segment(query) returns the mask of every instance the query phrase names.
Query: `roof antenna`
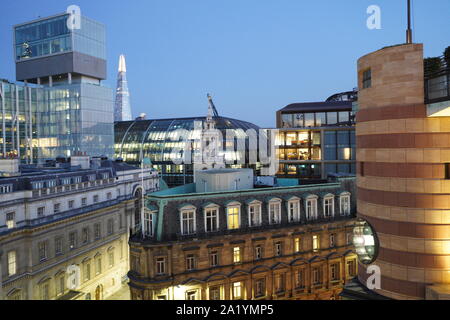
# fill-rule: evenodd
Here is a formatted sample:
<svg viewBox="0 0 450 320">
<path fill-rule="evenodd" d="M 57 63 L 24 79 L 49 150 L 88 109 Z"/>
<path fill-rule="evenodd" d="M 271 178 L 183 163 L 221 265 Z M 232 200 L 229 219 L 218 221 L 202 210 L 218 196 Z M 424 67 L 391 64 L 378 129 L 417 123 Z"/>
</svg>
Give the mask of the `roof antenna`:
<svg viewBox="0 0 450 320">
<path fill-rule="evenodd" d="M 406 43 L 408 44 L 412 44 L 412 37 L 411 20 L 411 0 L 407 0 L 408 14 L 408 28 L 406 32 Z"/>
</svg>

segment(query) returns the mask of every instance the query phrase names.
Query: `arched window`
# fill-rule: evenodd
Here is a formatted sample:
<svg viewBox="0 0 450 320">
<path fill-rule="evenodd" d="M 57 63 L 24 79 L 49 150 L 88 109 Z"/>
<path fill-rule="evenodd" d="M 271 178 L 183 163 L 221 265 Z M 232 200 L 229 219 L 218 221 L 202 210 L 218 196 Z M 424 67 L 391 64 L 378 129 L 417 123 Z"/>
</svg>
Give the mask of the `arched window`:
<svg viewBox="0 0 450 320">
<path fill-rule="evenodd" d="M 350 204 L 351 197 L 350 199 L 351 195 L 349 192 L 345 192 L 340 194 L 340 215 L 343 216 L 348 216 L 350 215 L 351 207 L 351 202 Z"/>
<path fill-rule="evenodd" d="M 323 213 L 326 218 L 334 217 L 334 195 L 330 194 L 329 194 L 325 196 L 323 200 Z"/>
<path fill-rule="evenodd" d="M 296 197 L 292 197 L 291 200 L 290 198 L 287 205 L 288 209 L 288 218 L 289 222 L 299 222 L 300 220 L 300 199 Z"/>
<path fill-rule="evenodd" d="M 192 206 L 185 206 L 180 209 L 180 216 L 181 234 L 184 235 L 191 235 L 196 233 L 196 207 Z"/>
<path fill-rule="evenodd" d="M 260 201 L 254 200 L 248 204 L 248 209 L 249 225 L 250 227 L 254 227 L 261 226 L 262 224 L 262 212 L 261 203 Z"/>
<path fill-rule="evenodd" d="M 240 216 L 241 204 L 238 202 L 233 202 L 228 204 L 226 209 L 227 217 L 227 226 L 228 230 L 232 230 L 239 229 L 240 227 Z"/>
<path fill-rule="evenodd" d="M 275 198 L 270 200 L 268 205 L 269 217 L 269 223 L 272 224 L 281 224 L 281 204 L 282 200 L 280 199 Z"/>
<path fill-rule="evenodd" d="M 315 220 L 316 220 L 318 216 L 317 213 L 317 202 L 318 196 L 312 195 L 308 197 L 307 196 L 305 203 L 305 207 L 306 217 L 308 221 Z"/>
<path fill-rule="evenodd" d="M 204 208 L 204 213 L 205 231 L 208 232 L 215 232 L 219 230 L 219 206 L 215 204 L 211 204 L 205 207 Z"/>
</svg>

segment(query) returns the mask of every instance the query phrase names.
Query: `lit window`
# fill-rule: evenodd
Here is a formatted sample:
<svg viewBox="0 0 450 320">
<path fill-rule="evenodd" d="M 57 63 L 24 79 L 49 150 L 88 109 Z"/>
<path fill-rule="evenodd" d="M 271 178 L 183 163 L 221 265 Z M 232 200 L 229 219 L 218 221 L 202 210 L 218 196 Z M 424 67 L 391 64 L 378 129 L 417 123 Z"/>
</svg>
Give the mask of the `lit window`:
<svg viewBox="0 0 450 320">
<path fill-rule="evenodd" d="M 238 299 L 242 299 L 242 291 L 243 287 L 242 282 L 236 282 L 234 283 L 233 284 L 233 299 L 238 300 Z"/>
<path fill-rule="evenodd" d="M 10 277 L 15 275 L 17 272 L 17 261 L 16 252 L 14 251 L 10 251 L 7 256 L 8 268 L 8 274 Z"/>
<path fill-rule="evenodd" d="M 320 248 L 319 237 L 318 235 L 314 235 L 313 238 L 313 251 L 315 252 L 319 250 Z"/>
<path fill-rule="evenodd" d="M 231 230 L 239 229 L 240 227 L 240 217 L 239 219 L 240 213 L 240 207 L 236 206 L 231 206 L 227 208 L 227 213 L 228 229 Z"/>
<path fill-rule="evenodd" d="M 6 225 L 8 229 L 14 229 L 16 227 L 15 218 L 15 212 L 11 212 L 6 214 Z"/>
<path fill-rule="evenodd" d="M 233 250 L 233 262 L 236 264 L 241 262 L 241 248 L 239 247 L 234 247 Z"/>
<path fill-rule="evenodd" d="M 301 250 L 301 239 L 299 238 L 295 238 L 294 241 L 294 248 L 295 252 L 300 252 Z"/>
</svg>

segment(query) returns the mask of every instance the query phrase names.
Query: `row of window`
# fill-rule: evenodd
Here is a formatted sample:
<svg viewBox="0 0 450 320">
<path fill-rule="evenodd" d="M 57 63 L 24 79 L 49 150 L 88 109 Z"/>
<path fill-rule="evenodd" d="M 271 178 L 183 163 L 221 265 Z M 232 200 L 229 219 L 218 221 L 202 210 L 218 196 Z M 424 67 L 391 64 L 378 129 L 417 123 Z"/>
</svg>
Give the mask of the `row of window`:
<svg viewBox="0 0 450 320">
<path fill-rule="evenodd" d="M 81 246 L 88 245 L 91 241 L 91 232 L 90 227 L 84 227 L 81 232 L 81 242 L 79 246 L 78 231 L 70 232 L 68 235 L 68 250 L 71 251 Z M 18 266 L 17 251 L 9 251 L 7 255 L 8 273 L 9 277 L 16 275 L 18 271 Z M 47 261 L 50 257 L 49 246 L 49 241 L 45 240 L 38 243 L 37 247 L 38 251 L 38 261 L 41 262 Z M 64 247 L 64 236 L 57 236 L 54 240 L 54 257 L 62 256 L 65 252 Z M 102 236 L 101 227 L 101 223 L 95 223 L 93 226 L 93 240 L 96 241 L 101 240 Z M 110 218 L 107 222 L 107 236 L 114 234 L 114 220 Z M 120 228 L 122 228 L 122 217 L 120 214 Z"/>
<path fill-rule="evenodd" d="M 57 179 L 52 179 L 54 180 L 41 181 L 33 182 L 31 183 L 32 187 L 32 189 L 36 190 L 46 188 L 51 188 L 56 187 L 57 183 Z M 77 184 L 82 182 L 82 178 L 81 176 L 78 176 L 74 177 L 60 178 L 61 185 L 68 185 Z M 89 182 L 92 182 L 97 180 L 97 176 L 96 174 L 92 174 L 87 177 Z M 101 179 L 105 180 L 110 178 L 110 174 L 107 172 L 103 172 L 105 173 L 101 173 Z"/>
<path fill-rule="evenodd" d="M 198 254 L 188 254 L 185 258 L 185 267 L 186 271 L 193 271 L 197 269 Z M 156 275 L 164 275 L 167 273 L 166 262 L 166 257 L 158 257 L 155 262 L 155 269 Z M 243 262 L 243 247 L 237 246 L 232 248 L 232 260 L 234 264 L 239 264 Z M 220 251 L 214 250 L 209 252 L 209 267 L 216 267 L 220 266 Z M 254 248 L 254 253 L 253 257 L 254 261 L 262 260 L 267 257 L 264 255 L 265 250 L 263 245 L 256 245 Z M 274 243 L 274 257 L 281 257 L 285 254 L 284 241 L 278 241 Z M 318 252 L 321 248 L 321 244 L 320 235 L 313 235 L 311 239 L 313 252 Z M 299 253 L 306 249 L 303 245 L 302 239 L 299 236 L 294 239 L 294 253 Z M 335 248 L 337 245 L 337 235 L 333 233 L 329 235 L 329 248 Z M 353 240 L 353 233 L 347 233 L 346 238 L 346 245 L 351 245 Z"/>
<path fill-rule="evenodd" d="M 14 229 L 16 226 L 16 216 L 15 212 L 10 212 L 6 214 L 6 225 L 7 229 Z M 42 206 L 37 208 L 37 218 L 43 218 L 46 213 L 46 207 Z M 61 203 L 54 203 L 53 206 L 53 214 L 57 214 L 63 211 Z M 67 204 L 67 209 L 69 210 L 76 209 L 76 204 L 75 200 L 69 200 Z M 88 205 L 88 198 L 84 196 L 81 200 L 80 207 L 84 207 Z M 100 202 L 100 195 L 93 195 L 92 200 L 92 205 Z M 108 192 L 106 196 L 106 200 L 112 200 L 112 193 Z"/>
<path fill-rule="evenodd" d="M 253 298 L 261 298 L 266 296 L 268 288 L 267 285 L 269 280 L 265 277 L 259 277 L 252 280 Z M 230 294 L 232 300 L 249 299 L 245 296 L 246 290 L 246 281 L 237 281 L 231 283 Z M 304 289 L 308 286 L 307 280 L 308 268 L 300 268 L 294 272 L 294 283 L 293 287 L 297 290 Z M 317 286 L 323 285 L 325 281 L 324 277 L 325 273 L 323 264 L 320 266 L 312 267 L 310 271 L 310 285 Z M 285 292 L 287 288 L 287 273 L 275 273 L 273 277 L 273 289 L 276 294 L 280 294 Z M 208 300 L 222 300 L 225 298 L 224 285 L 217 285 L 207 288 Z M 333 282 L 342 280 L 341 271 L 341 262 L 337 262 L 329 264 L 329 280 Z M 343 277 L 352 277 L 356 276 L 356 262 L 354 259 L 346 261 L 346 273 Z M 201 300 L 201 289 L 190 289 L 185 291 L 185 300 Z M 160 300 L 164 300 L 168 297 L 160 295 L 156 297 Z"/>
<path fill-rule="evenodd" d="M 180 230 L 182 235 L 191 235 L 197 233 L 196 213 L 197 209 L 193 206 L 186 206 L 180 209 Z M 214 232 L 219 231 L 219 206 L 215 204 L 204 207 L 204 227 L 206 232 Z M 237 202 L 231 202 L 226 208 L 227 230 L 233 230 L 241 228 L 241 203 Z M 263 222 L 262 217 L 262 201 L 254 200 L 248 204 L 248 223 L 249 227 L 257 227 L 262 226 Z M 274 225 L 281 224 L 282 220 L 282 200 L 277 197 L 269 201 L 268 206 L 269 224 Z M 305 200 L 304 207 L 307 221 L 318 220 L 318 196 L 312 195 Z M 300 213 L 301 207 L 300 198 L 294 197 L 287 202 L 288 214 L 288 223 L 300 222 Z M 335 195 L 329 194 L 323 198 L 323 216 L 326 218 L 331 218 L 335 216 Z M 339 212 L 341 216 L 349 216 L 351 210 L 350 193 L 346 192 L 340 195 L 339 200 Z M 154 221 L 153 217 L 154 213 L 146 211 L 144 224 L 147 235 L 153 235 Z"/>
</svg>

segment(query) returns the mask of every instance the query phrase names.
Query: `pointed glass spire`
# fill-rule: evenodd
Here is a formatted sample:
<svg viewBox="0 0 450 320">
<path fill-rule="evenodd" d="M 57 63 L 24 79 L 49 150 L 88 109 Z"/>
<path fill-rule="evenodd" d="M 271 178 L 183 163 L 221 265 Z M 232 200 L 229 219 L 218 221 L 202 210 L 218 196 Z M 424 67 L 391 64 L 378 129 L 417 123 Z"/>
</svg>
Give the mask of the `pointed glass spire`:
<svg viewBox="0 0 450 320">
<path fill-rule="evenodd" d="M 132 120 L 130 100 L 130 96 L 128 88 L 126 73 L 126 64 L 124 55 L 120 55 L 119 61 L 118 76 L 116 93 L 115 108 L 114 121 L 128 121 Z"/>
</svg>

